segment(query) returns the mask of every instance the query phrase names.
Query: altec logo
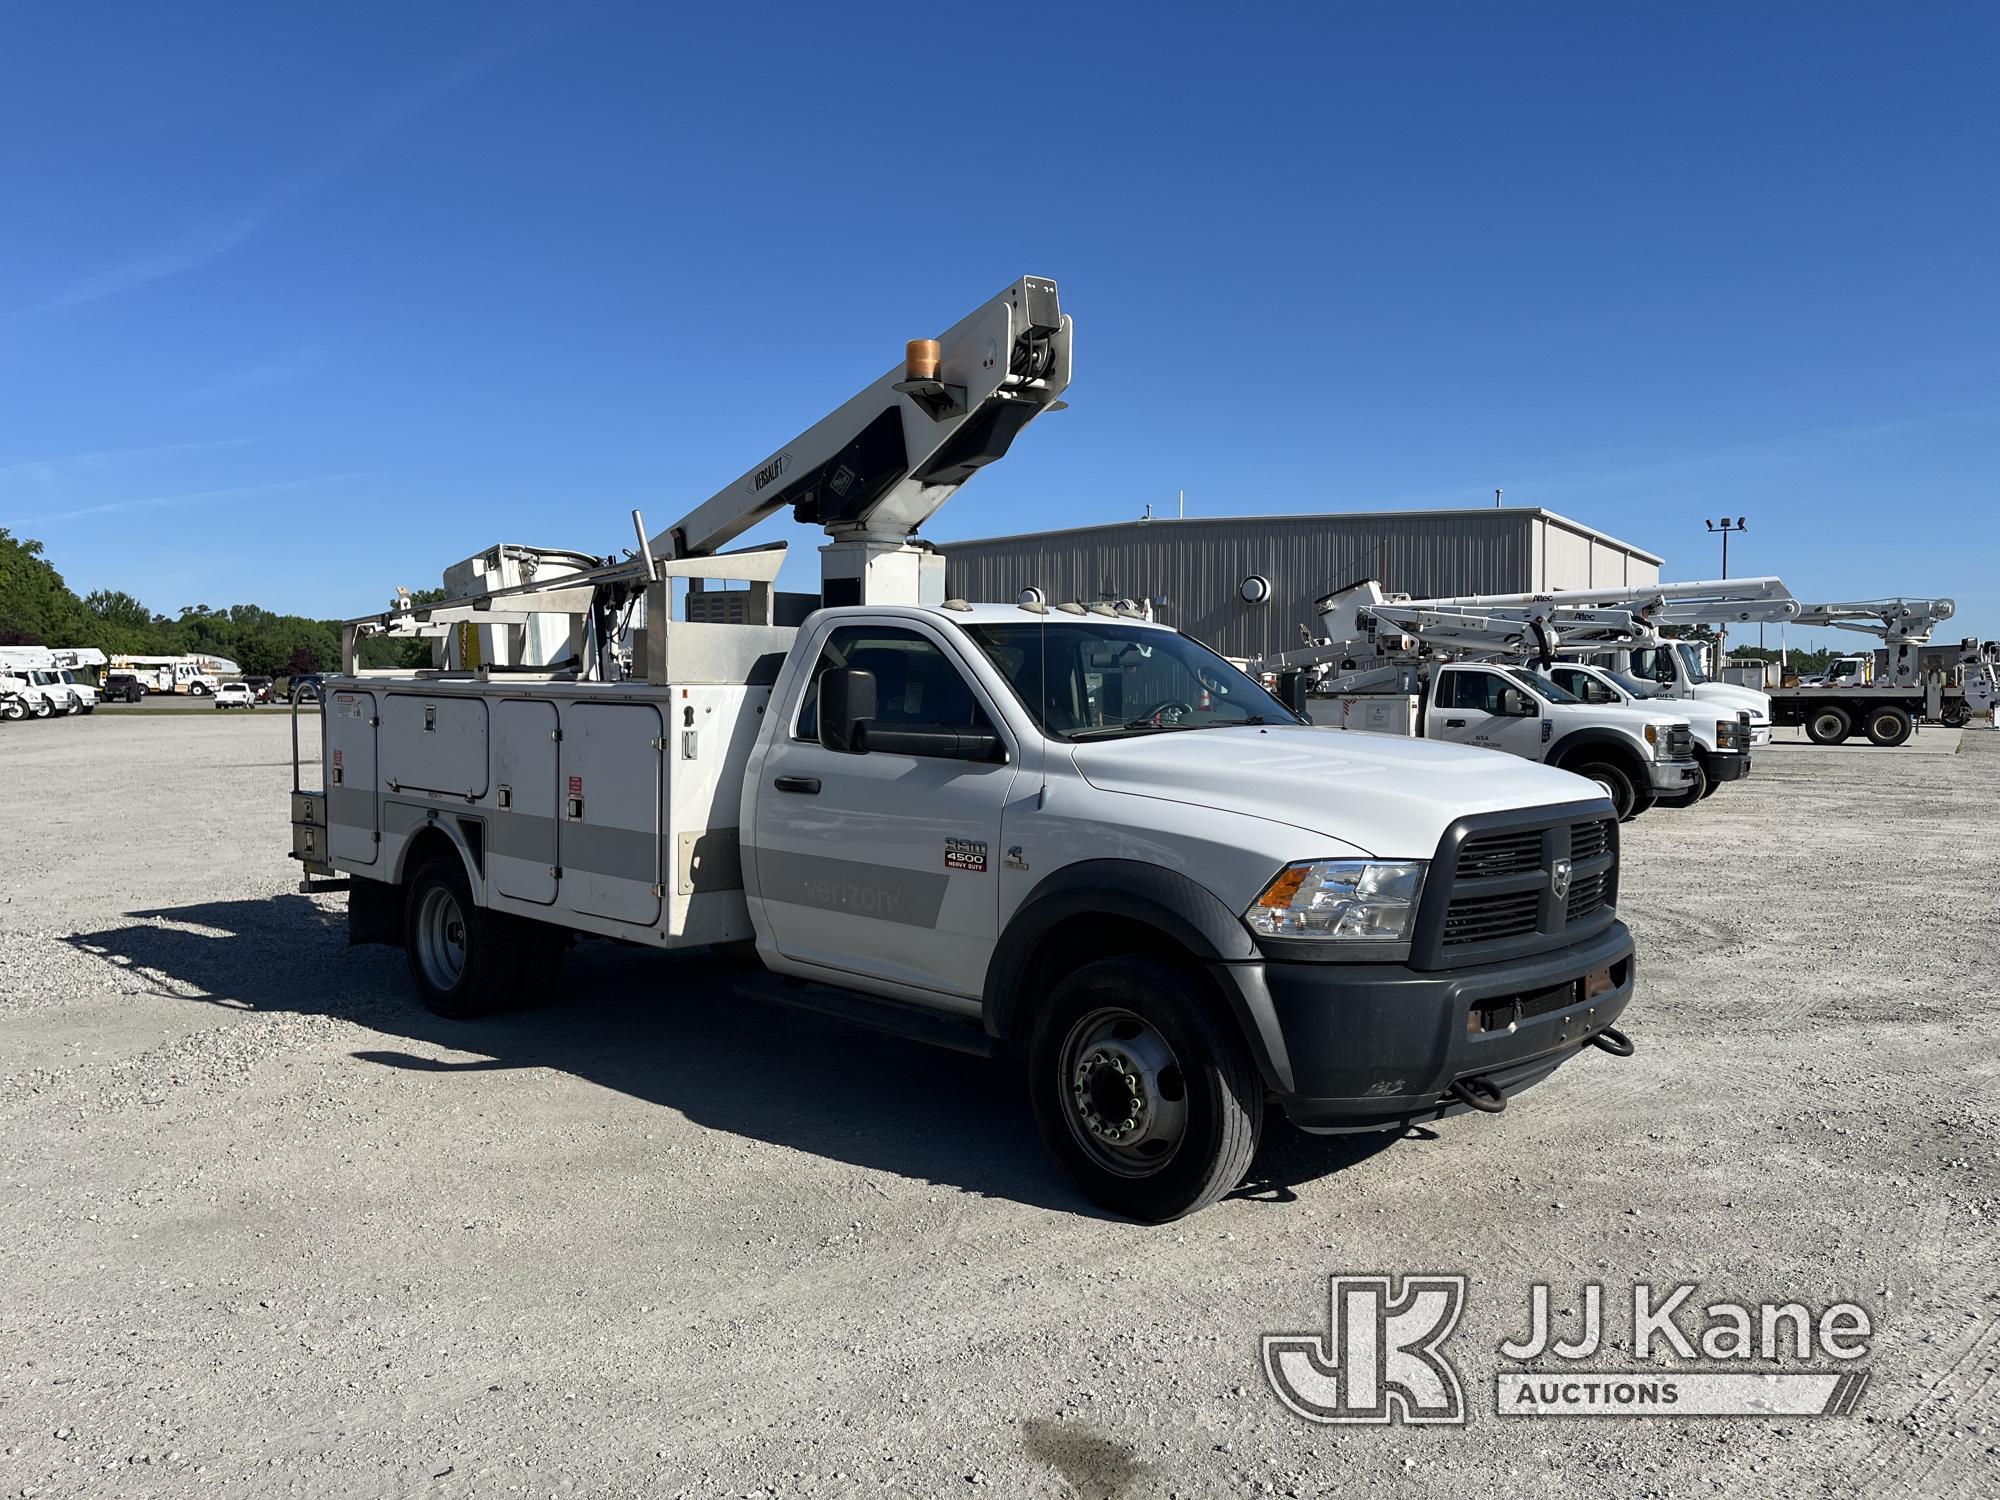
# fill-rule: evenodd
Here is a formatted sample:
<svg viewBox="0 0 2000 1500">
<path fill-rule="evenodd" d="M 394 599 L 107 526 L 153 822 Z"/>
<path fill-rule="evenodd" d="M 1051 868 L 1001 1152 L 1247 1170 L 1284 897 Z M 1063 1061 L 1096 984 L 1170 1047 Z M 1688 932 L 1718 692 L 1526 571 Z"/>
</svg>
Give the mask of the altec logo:
<svg viewBox="0 0 2000 1500">
<path fill-rule="evenodd" d="M 1300 1416 L 1321 1423 L 1459 1424 L 1466 1419 L 1459 1373 L 1439 1347 L 1454 1328 L 1464 1305 L 1467 1277 L 1406 1275 L 1397 1286 L 1388 1275 L 1334 1275 L 1329 1278 L 1329 1335 L 1268 1335 L 1262 1340 L 1266 1376 L 1281 1401 Z"/>
</svg>

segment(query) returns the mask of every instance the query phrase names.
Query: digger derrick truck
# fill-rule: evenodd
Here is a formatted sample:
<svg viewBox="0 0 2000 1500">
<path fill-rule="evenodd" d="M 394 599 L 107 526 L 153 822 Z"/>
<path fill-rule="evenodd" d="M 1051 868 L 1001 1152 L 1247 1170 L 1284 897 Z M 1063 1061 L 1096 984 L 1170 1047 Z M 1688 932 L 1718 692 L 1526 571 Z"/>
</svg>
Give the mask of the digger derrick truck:
<svg viewBox="0 0 2000 1500">
<path fill-rule="evenodd" d="M 1813 743 L 1830 746 L 1860 735 L 1876 746 L 1891 747 L 1905 743 L 1924 719 L 1960 727 L 1976 712 L 1990 710 L 2000 692 L 2000 644 L 1968 638 L 1944 652 L 1927 644 L 1936 626 L 1955 614 L 1954 600 L 1898 597 L 1880 600 L 1803 604 L 1794 619 L 1797 624 L 1869 634 L 1883 641 L 1874 656 L 1872 674 L 1846 674 L 1824 684 L 1780 686 L 1770 692 L 1776 722 L 1803 726 Z"/>
<path fill-rule="evenodd" d="M 1616 1024 L 1634 992 L 1633 940 L 1617 916 L 1619 837 L 1613 809 L 1589 780 L 1465 747 L 1332 735 L 1306 725 L 1239 670 L 1180 632 L 1108 604 L 970 604 L 944 597 L 942 559 L 915 536 L 930 515 L 1059 399 L 1070 379 L 1072 327 L 1052 282 L 1030 276 L 1011 286 L 661 533 L 636 520 L 634 554 L 513 571 L 498 553 L 472 592 L 349 621 L 343 674 L 327 681 L 319 787 L 295 793 L 293 841 L 310 890 L 345 888 L 351 941 L 401 945 L 417 992 L 439 1014 L 466 1018 L 541 998 L 578 935 L 667 950 L 732 942 L 755 945 L 738 989 L 974 1052 L 1023 1054 L 1034 1116 L 1053 1156 L 1086 1195 L 1115 1212 L 1158 1221 L 1199 1209 L 1242 1179 L 1272 1100 L 1309 1132 L 1387 1129 L 1473 1110 L 1492 1112 L 1584 1049 L 1631 1053 Z M 780 549 L 719 550 L 784 507 L 822 531 L 822 605 L 795 628 L 772 623 Z M 742 624 L 674 619 L 670 588 L 689 578 L 747 581 Z M 430 639 L 437 667 L 411 672 L 360 671 L 358 645 L 374 634 Z M 491 630 L 510 650 L 453 666 L 469 631 Z M 530 615 L 559 617 L 540 637 L 554 661 L 523 662 Z"/>
</svg>

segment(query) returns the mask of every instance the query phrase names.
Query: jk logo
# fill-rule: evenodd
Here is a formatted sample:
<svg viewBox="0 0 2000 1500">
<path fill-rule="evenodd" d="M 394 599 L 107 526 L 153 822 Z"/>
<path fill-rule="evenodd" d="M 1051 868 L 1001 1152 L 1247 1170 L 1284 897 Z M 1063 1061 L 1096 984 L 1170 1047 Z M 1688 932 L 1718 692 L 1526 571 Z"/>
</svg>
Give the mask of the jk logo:
<svg viewBox="0 0 2000 1500">
<path fill-rule="evenodd" d="M 1319 1423 L 1464 1424 L 1465 1408 L 1458 1372 L 1440 1348 L 1461 1315 L 1467 1280 L 1464 1276 L 1405 1275 L 1397 1291 L 1387 1276 L 1330 1276 L 1328 1334 L 1265 1335 L 1262 1345 L 1266 1378 L 1281 1401 L 1298 1415 Z"/>
</svg>

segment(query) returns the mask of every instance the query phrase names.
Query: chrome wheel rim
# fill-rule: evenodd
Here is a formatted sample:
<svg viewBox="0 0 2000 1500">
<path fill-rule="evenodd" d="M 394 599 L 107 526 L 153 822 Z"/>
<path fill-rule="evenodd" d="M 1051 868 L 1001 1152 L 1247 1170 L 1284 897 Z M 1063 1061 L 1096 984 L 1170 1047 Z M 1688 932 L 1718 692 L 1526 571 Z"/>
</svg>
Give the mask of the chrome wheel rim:
<svg viewBox="0 0 2000 1500">
<path fill-rule="evenodd" d="M 434 885 L 427 889 L 420 900 L 416 926 L 418 960 L 426 979 L 436 990 L 448 991 L 456 987 L 465 969 L 465 921 L 454 894 L 444 887 Z"/>
<path fill-rule="evenodd" d="M 1160 1033 L 1135 1013 L 1113 1006 L 1088 1013 L 1070 1029 L 1059 1064 L 1064 1114 L 1073 1137 L 1095 1164 L 1119 1177 L 1145 1177 L 1157 1173 L 1176 1153 L 1186 1135 L 1188 1116 L 1187 1081 L 1176 1054 Z"/>
</svg>

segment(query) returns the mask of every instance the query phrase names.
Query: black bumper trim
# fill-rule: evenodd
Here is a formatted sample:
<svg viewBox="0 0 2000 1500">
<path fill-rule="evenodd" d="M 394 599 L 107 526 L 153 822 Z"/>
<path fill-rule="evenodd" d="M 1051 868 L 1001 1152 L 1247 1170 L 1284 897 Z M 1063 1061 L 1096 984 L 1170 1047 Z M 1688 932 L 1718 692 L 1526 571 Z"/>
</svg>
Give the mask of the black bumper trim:
<svg viewBox="0 0 2000 1500">
<path fill-rule="evenodd" d="M 1293 1122 L 1310 1131 L 1380 1130 L 1465 1111 L 1465 1104 L 1439 1101 L 1457 1079 L 1486 1078 L 1510 1095 L 1542 1079 L 1621 1017 L 1635 991 L 1636 963 L 1630 932 L 1616 921 L 1609 928 L 1561 949 L 1527 958 L 1456 970 L 1420 971 L 1396 965 L 1262 964 L 1259 984 L 1285 1065 L 1280 1076 L 1265 1077 Z M 1615 987 L 1593 998 L 1555 1007 L 1527 1006 L 1512 1026 L 1490 1031 L 1469 1030 L 1468 1014 L 1517 997 L 1537 997 L 1607 966 L 1614 969 Z"/>
</svg>

